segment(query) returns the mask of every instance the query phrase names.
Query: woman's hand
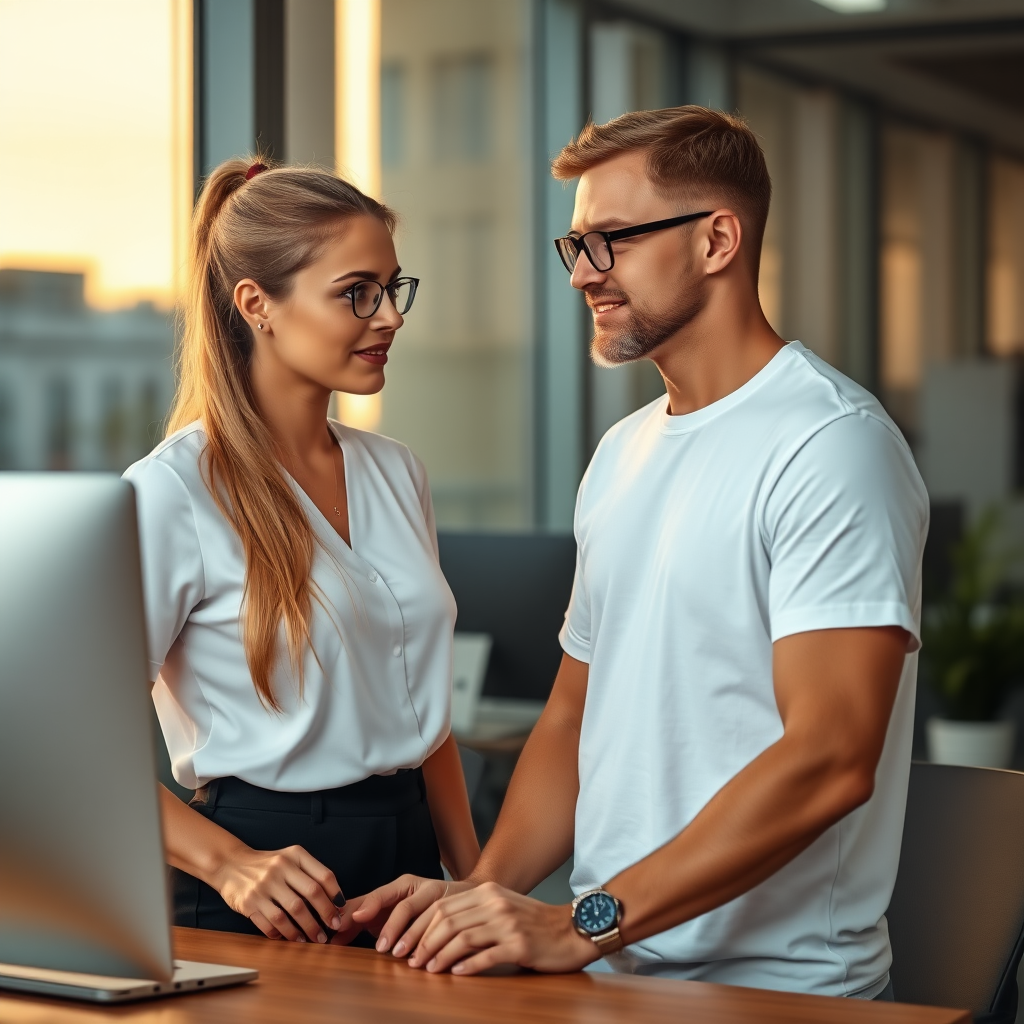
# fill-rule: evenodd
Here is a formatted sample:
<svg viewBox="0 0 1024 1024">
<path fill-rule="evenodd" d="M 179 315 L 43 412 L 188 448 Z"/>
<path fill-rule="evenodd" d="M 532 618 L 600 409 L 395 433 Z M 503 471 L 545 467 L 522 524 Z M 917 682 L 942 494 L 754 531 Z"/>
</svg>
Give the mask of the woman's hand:
<svg viewBox="0 0 1024 1024">
<path fill-rule="evenodd" d="M 294 941 L 327 942 L 328 938 L 323 926 L 338 930 L 342 925 L 341 915 L 333 900 L 342 892 L 333 873 L 298 845 L 275 851 L 257 851 L 239 843 L 209 880 L 231 908 L 249 919 L 269 938 L 282 938 Z M 318 914 L 323 925 L 314 918 L 311 908 Z"/>
<path fill-rule="evenodd" d="M 379 953 L 391 950 L 398 956 L 402 956 L 414 949 L 433 918 L 433 909 L 437 901 L 447 895 L 472 889 L 475 883 L 437 880 L 407 874 L 365 895 L 349 901 L 342 912 L 343 925 L 339 930 L 338 942 L 348 941 L 364 929 L 379 937 L 376 947 Z"/>
</svg>

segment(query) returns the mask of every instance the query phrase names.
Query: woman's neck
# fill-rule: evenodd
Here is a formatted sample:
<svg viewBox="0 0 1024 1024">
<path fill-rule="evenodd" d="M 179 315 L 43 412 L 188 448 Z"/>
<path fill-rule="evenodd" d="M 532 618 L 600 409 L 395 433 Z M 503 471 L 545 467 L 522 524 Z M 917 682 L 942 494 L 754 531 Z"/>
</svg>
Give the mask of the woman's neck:
<svg viewBox="0 0 1024 1024">
<path fill-rule="evenodd" d="M 331 391 L 279 365 L 268 365 L 269 360 L 254 358 L 251 369 L 251 384 L 256 405 L 279 447 L 279 456 L 287 466 L 296 463 L 305 463 L 318 454 L 330 450 L 334 442 L 326 426 Z"/>
</svg>

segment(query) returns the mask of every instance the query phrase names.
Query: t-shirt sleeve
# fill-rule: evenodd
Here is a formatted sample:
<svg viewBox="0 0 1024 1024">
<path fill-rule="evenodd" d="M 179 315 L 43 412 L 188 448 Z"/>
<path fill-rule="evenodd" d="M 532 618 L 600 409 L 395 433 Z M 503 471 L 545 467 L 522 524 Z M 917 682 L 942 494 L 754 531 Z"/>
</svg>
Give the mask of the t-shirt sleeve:
<svg viewBox="0 0 1024 1024">
<path fill-rule="evenodd" d="M 572 590 L 563 626 L 559 634 L 559 641 L 564 651 L 571 657 L 585 663 L 590 663 L 591 635 L 591 621 L 590 606 L 586 588 L 584 564 L 584 551 L 579 524 L 581 500 L 586 482 L 586 477 L 581 485 L 576 507 L 574 529 L 577 545 L 576 566 Z"/>
<path fill-rule="evenodd" d="M 131 467 L 124 475 L 135 490 L 151 679 L 155 680 L 170 650 L 194 607 L 202 600 L 205 588 L 204 565 L 190 496 L 186 485 L 172 468 L 155 459 L 148 459 Z"/>
<path fill-rule="evenodd" d="M 833 628 L 900 626 L 912 636 L 911 651 L 920 647 L 921 563 L 929 516 L 927 493 L 908 449 L 892 430 L 875 417 L 852 413 L 828 424 L 801 447 L 783 470 L 764 504 L 763 533 L 770 559 L 769 614 L 772 641 L 794 633 Z"/>
</svg>

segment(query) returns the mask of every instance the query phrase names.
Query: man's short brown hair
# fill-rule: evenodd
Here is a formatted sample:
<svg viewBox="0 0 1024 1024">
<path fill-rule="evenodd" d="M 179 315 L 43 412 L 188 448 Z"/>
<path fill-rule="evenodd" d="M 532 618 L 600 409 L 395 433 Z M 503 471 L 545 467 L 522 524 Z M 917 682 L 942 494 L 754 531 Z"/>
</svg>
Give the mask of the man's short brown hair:
<svg viewBox="0 0 1024 1024">
<path fill-rule="evenodd" d="M 630 112 L 599 126 L 589 122 L 574 140 L 565 146 L 552 163 L 552 175 L 559 180 L 572 180 L 603 161 L 630 151 L 647 151 L 647 173 L 660 192 L 675 193 L 694 199 L 722 198 L 746 220 L 746 227 L 751 236 L 750 254 L 756 266 L 771 198 L 771 181 L 760 145 L 752 131 L 741 118 L 694 104 L 664 109 Z"/>
</svg>

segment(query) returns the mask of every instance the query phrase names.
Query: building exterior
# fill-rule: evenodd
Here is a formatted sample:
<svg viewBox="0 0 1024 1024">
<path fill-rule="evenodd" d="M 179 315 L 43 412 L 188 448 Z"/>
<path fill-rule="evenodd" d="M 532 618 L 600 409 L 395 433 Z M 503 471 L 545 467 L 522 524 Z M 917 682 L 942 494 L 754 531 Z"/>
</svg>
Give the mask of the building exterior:
<svg viewBox="0 0 1024 1024">
<path fill-rule="evenodd" d="M 84 300 L 84 275 L 16 269 L 0 270 L 0 469 L 44 469 L 121 470 L 152 448 L 162 435 L 162 421 L 172 395 L 173 328 L 168 315 L 145 303 L 126 310 L 102 311 L 89 308 Z"/>
</svg>

